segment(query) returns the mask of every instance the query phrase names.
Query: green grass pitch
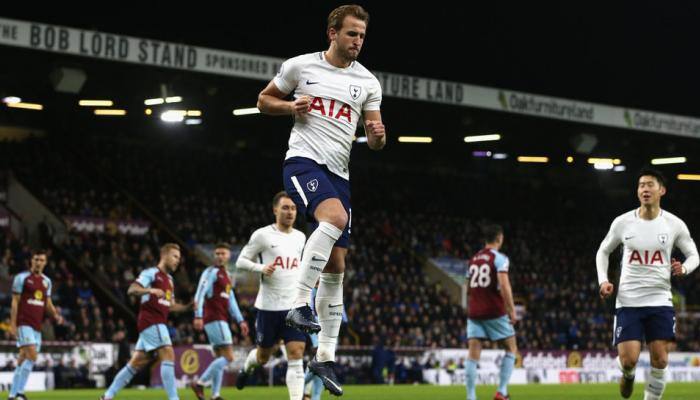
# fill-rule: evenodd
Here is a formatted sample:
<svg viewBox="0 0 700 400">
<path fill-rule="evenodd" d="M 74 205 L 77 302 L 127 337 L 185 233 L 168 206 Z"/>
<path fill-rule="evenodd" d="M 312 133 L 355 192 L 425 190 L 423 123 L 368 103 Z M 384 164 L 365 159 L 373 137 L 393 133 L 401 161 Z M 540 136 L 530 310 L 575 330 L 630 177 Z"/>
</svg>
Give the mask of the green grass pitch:
<svg viewBox="0 0 700 400">
<path fill-rule="evenodd" d="M 450 386 L 444 387 L 425 385 L 398 385 L 394 386 L 358 385 L 347 385 L 344 394 L 339 400 L 464 400 L 466 396 L 464 386 Z M 533 385 L 512 385 L 509 392 L 514 400 L 567 400 L 620 399 L 617 385 L 613 384 Z M 227 400 L 256 400 L 289 399 L 285 386 L 271 387 L 250 387 L 238 392 L 235 388 L 223 388 L 222 397 Z M 104 390 L 81 390 L 57 390 L 45 392 L 27 392 L 28 398 L 32 400 L 51 400 L 55 399 L 76 400 L 97 400 Z M 683 400 L 700 399 L 700 382 L 695 383 L 668 383 L 663 399 Z M 155 389 L 142 390 L 128 389 L 119 393 L 115 400 L 167 399 L 164 391 Z M 479 386 L 477 392 L 479 400 L 491 400 L 495 391 L 495 386 Z M 180 389 L 179 394 L 181 400 L 195 400 L 194 394 L 188 389 Z M 643 400 L 643 384 L 636 384 L 632 400 Z M 335 399 L 325 391 L 321 399 Z M 5 399 L 6 393 L 1 393 L 0 398 Z"/>
</svg>

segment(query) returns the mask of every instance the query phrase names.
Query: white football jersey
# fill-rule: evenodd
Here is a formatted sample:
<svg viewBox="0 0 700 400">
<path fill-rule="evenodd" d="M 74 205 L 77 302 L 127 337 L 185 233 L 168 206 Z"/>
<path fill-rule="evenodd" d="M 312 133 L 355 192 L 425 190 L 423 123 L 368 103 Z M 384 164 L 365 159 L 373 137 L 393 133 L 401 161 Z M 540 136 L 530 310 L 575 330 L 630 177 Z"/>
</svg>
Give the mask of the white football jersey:
<svg viewBox="0 0 700 400">
<path fill-rule="evenodd" d="M 295 229 L 288 233 L 280 232 L 273 223 L 255 231 L 248 242 L 243 248 L 236 263 L 237 268 L 260 272 L 260 286 L 255 303 L 255 307 L 261 310 L 274 311 L 288 310 L 292 308 L 296 294 L 296 286 L 301 260 L 301 256 L 306 240 L 305 234 Z M 261 273 L 263 267 L 272 263 L 277 267 L 270 277 Z"/>
<path fill-rule="evenodd" d="M 308 113 L 295 119 L 295 123 L 291 131 L 286 158 L 297 157 L 309 158 L 320 164 L 325 165 L 333 173 L 349 181 L 349 159 L 356 128 L 363 111 L 380 110 L 382 95 L 380 83 L 374 75 L 357 61 L 352 62 L 347 68 L 338 68 L 327 62 L 323 51 L 299 56 L 289 59 L 283 63 L 278 74 L 273 80 L 278 89 L 285 93 L 294 92 L 294 97 L 309 96 L 312 100 Z"/>
<path fill-rule="evenodd" d="M 622 243 L 624 247 L 621 272 L 616 303 L 616 307 L 672 306 L 671 283 L 671 257 L 674 246 L 678 247 L 686 257 L 685 265 L 688 270 L 694 269 L 699 260 L 696 246 L 685 223 L 679 218 L 663 209 L 654 220 L 646 220 L 639 217 L 639 209 L 623 214 L 614 220 L 607 235 L 601 244 L 596 257 L 599 285 L 608 280 L 608 255 Z"/>
</svg>

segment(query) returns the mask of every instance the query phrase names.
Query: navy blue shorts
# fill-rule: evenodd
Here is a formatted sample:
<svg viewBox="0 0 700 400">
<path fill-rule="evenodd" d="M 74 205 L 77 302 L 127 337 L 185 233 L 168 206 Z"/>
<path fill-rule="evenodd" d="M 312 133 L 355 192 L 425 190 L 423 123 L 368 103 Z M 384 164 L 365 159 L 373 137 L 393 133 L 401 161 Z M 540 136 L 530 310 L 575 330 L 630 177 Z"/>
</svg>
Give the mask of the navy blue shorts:
<svg viewBox="0 0 700 400">
<path fill-rule="evenodd" d="M 285 320 L 288 311 L 268 311 L 256 309 L 257 313 L 255 326 L 256 330 L 256 344 L 263 348 L 267 348 L 271 347 L 281 339 L 286 343 L 294 341 L 306 342 L 306 335 L 300 331 L 286 325 Z"/>
<path fill-rule="evenodd" d="M 657 306 L 655 307 L 621 307 L 616 310 L 613 337 L 614 335 L 613 345 L 615 346 L 621 342 L 633 340 L 648 343 L 655 340 L 675 340 L 675 312 L 673 307 L 667 306 Z"/>
<path fill-rule="evenodd" d="M 310 159 L 301 157 L 293 157 L 285 160 L 283 167 L 283 182 L 285 190 L 291 197 L 296 205 L 299 212 L 304 214 L 314 230 L 318 224 L 315 220 L 314 213 L 317 206 L 323 201 L 330 198 L 339 198 L 348 216 L 348 224 L 343 231 L 335 246 L 348 248 L 352 221 L 352 214 L 350 200 L 350 182 L 329 171 L 325 165 L 321 165 Z"/>
</svg>

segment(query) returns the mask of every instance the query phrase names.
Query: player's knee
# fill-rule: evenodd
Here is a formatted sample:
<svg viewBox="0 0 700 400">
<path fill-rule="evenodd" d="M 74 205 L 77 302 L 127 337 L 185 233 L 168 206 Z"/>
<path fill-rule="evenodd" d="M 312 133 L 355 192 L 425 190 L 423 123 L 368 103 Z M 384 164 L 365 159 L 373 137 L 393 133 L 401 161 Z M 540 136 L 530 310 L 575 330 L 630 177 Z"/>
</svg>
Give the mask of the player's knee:
<svg viewBox="0 0 700 400">
<path fill-rule="evenodd" d="M 129 361 L 128 365 L 132 368 L 138 371 L 139 370 L 143 368 L 148 362 L 148 358 L 144 357 L 139 357 L 135 356 Z"/>
<path fill-rule="evenodd" d="M 327 222 L 333 225 L 341 231 L 345 229 L 348 223 L 348 216 L 345 210 L 341 209 L 341 210 L 330 215 Z"/>
<path fill-rule="evenodd" d="M 622 366 L 623 369 L 627 370 L 635 368 L 637 360 L 628 357 L 624 357 L 620 356 L 620 362 Z"/>
<path fill-rule="evenodd" d="M 636 367 L 636 363 L 630 362 L 626 362 L 628 363 L 622 363 L 622 366 L 624 370 L 634 370 Z"/>
<path fill-rule="evenodd" d="M 223 356 L 226 360 L 228 363 L 232 363 L 234 361 L 234 357 L 232 353 L 224 353 Z"/>
<path fill-rule="evenodd" d="M 219 351 L 217 353 L 217 357 L 223 357 L 228 361 L 226 362 L 230 363 L 234 361 L 234 355 L 233 350 L 231 346 L 226 346 L 228 347 L 224 347 Z"/>
<path fill-rule="evenodd" d="M 159 349 L 159 356 L 161 361 L 174 361 L 174 351 L 172 347 L 168 346 Z"/>
<path fill-rule="evenodd" d="M 263 365 L 268 362 L 270 358 L 270 354 L 265 352 L 265 353 L 258 351 L 257 356 L 257 358 L 258 364 Z"/>
<path fill-rule="evenodd" d="M 145 363 L 142 362 L 138 360 L 131 360 L 131 361 L 127 363 L 127 366 L 131 367 L 133 370 L 138 371 L 142 369 L 145 364 Z"/>
<path fill-rule="evenodd" d="M 32 361 L 32 362 L 36 362 L 38 357 L 38 356 L 37 352 L 35 348 L 30 346 L 30 347 L 27 348 L 24 359 L 28 359 Z"/>
<path fill-rule="evenodd" d="M 334 198 L 325 200 L 317 207 L 314 216 L 317 221 L 321 221 L 329 223 L 341 230 L 344 230 L 348 223 L 349 219 L 347 212 L 339 199 Z"/>
<path fill-rule="evenodd" d="M 510 353 L 515 354 L 517 353 L 517 344 L 515 343 L 507 343 L 506 346 L 506 351 Z"/>
<path fill-rule="evenodd" d="M 652 355 L 651 358 L 651 363 L 652 367 L 659 369 L 664 369 L 666 368 L 668 364 L 668 360 L 666 356 L 664 355 Z"/>
<path fill-rule="evenodd" d="M 303 353 L 304 349 L 302 348 L 292 348 L 287 350 L 288 358 L 288 359 L 293 360 L 301 359 L 303 357 Z"/>
</svg>

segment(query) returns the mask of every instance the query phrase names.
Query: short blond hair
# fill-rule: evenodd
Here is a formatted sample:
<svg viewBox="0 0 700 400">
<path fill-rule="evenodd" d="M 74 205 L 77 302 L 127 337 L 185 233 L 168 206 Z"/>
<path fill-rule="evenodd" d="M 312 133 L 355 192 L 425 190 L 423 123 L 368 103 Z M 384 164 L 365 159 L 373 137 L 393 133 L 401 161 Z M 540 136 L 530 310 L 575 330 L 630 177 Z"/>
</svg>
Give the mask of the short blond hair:
<svg viewBox="0 0 700 400">
<path fill-rule="evenodd" d="M 172 250 L 174 250 L 181 251 L 180 246 L 176 243 L 165 243 L 160 249 L 160 254 L 163 255 L 167 253 Z"/>
</svg>

